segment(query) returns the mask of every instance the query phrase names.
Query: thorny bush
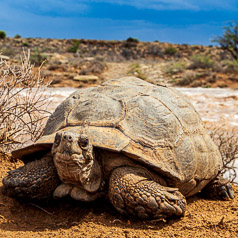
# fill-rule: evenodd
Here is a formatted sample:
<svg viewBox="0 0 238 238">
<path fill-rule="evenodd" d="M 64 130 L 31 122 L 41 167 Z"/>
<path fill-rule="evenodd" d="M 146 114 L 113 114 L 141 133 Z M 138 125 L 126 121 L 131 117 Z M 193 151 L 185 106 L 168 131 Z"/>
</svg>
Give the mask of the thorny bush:
<svg viewBox="0 0 238 238">
<path fill-rule="evenodd" d="M 46 109 L 50 102 L 49 97 L 45 93 L 50 82 L 41 77 L 40 71 L 41 67 L 37 70 L 30 62 L 30 51 L 27 55 L 24 51 L 20 66 L 12 66 L 7 62 L 0 59 L 0 155 L 5 156 L 12 150 L 24 145 L 27 143 L 36 141 L 42 134 L 43 128 L 45 121 L 44 119 L 48 117 L 49 113 Z"/>
<path fill-rule="evenodd" d="M 211 137 L 217 146 L 222 156 L 223 166 L 221 171 L 220 172 L 222 175 L 225 174 L 231 182 L 237 185 L 238 185 L 238 182 L 234 182 L 238 175 L 237 172 L 237 167 L 236 163 L 238 162 L 238 137 L 234 130 L 235 129 L 225 129 L 224 130 L 225 126 L 221 126 L 221 127 L 214 128 L 212 127 L 208 127 L 209 132 Z"/>
</svg>

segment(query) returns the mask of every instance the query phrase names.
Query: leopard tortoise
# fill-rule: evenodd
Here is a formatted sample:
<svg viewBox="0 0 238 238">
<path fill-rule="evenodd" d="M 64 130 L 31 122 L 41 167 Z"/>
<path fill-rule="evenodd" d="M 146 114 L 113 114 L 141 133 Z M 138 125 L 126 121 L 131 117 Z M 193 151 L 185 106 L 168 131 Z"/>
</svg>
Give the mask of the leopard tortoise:
<svg viewBox="0 0 238 238">
<path fill-rule="evenodd" d="M 142 218 L 164 218 L 172 216 L 181 216 L 185 213 L 186 203 L 186 198 L 200 192 L 211 198 L 226 200 L 235 197 L 231 184 L 219 175 L 222 164 L 222 158 L 217 148 L 204 128 L 199 115 L 185 96 L 175 89 L 160 85 L 154 85 L 134 77 L 125 77 L 120 79 L 108 81 L 99 86 L 79 89 L 58 106 L 48 120 L 42 137 L 34 144 L 12 152 L 13 156 L 21 159 L 25 162 L 24 166 L 10 172 L 3 180 L 4 190 L 9 195 L 21 199 L 42 199 L 50 197 L 59 198 L 69 195 L 74 199 L 81 201 L 92 201 L 101 196 L 108 195 L 113 206 L 122 214 L 132 215 Z"/>
</svg>

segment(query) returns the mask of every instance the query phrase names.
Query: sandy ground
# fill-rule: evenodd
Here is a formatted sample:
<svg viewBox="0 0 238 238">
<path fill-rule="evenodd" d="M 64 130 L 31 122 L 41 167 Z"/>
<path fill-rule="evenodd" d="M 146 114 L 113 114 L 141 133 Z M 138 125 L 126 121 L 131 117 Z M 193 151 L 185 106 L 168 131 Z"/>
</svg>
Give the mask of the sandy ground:
<svg viewBox="0 0 238 238">
<path fill-rule="evenodd" d="M 136 219 L 129 217 L 124 217 L 117 213 L 106 198 L 98 200 L 92 203 L 80 203 L 70 199 L 54 201 L 48 204 L 41 204 L 33 203 L 23 204 L 2 194 L 2 188 L 1 186 L 0 195 L 0 237 L 19 237 L 23 238 L 30 237 L 217 237 L 238 237 L 238 187 L 234 187 L 236 196 L 234 200 L 230 201 L 218 201 L 206 200 L 199 196 L 190 197 L 187 201 L 187 210 L 184 217 L 177 219 L 166 220 L 146 221 Z M 1 159 L 0 162 L 0 177 L 1 179 L 8 173 L 6 172 L 19 166 L 20 164 Z"/>
</svg>

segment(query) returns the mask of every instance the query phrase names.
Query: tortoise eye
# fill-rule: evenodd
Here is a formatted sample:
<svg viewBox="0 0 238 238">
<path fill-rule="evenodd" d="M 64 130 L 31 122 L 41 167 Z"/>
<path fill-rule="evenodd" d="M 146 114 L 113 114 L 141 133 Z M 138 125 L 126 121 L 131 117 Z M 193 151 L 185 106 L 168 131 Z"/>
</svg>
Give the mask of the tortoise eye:
<svg viewBox="0 0 238 238">
<path fill-rule="evenodd" d="M 60 144 L 62 133 L 57 133 L 55 137 L 54 144 L 57 146 Z"/>
<path fill-rule="evenodd" d="M 79 138 L 79 145 L 82 147 L 87 147 L 87 146 L 89 142 L 87 137 L 85 136 L 83 136 Z"/>
<path fill-rule="evenodd" d="M 88 145 L 88 139 L 84 139 L 81 143 L 82 146 L 85 147 Z"/>
</svg>

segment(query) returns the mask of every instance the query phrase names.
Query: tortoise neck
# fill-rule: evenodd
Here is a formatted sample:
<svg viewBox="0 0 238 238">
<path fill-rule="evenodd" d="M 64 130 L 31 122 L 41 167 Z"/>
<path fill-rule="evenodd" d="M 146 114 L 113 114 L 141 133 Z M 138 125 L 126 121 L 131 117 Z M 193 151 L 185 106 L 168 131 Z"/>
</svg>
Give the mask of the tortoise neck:
<svg viewBox="0 0 238 238">
<path fill-rule="evenodd" d="M 98 160 L 94 157 L 92 163 L 92 165 L 90 169 L 88 178 L 86 180 L 83 184 L 83 188 L 87 191 L 93 193 L 97 192 L 100 188 L 103 182 L 103 175 L 101 166 Z"/>
</svg>

